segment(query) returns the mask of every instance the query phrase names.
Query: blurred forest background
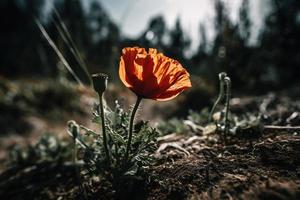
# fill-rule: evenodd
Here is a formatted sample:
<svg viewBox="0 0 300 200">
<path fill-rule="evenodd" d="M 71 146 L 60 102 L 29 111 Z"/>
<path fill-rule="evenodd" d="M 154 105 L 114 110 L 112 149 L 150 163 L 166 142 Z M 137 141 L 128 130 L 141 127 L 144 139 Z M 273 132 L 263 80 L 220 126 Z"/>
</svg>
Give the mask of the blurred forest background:
<svg viewBox="0 0 300 200">
<path fill-rule="evenodd" d="M 300 0 L 0 0 L 0 199 L 44 199 L 48 196 L 54 199 L 76 199 L 77 193 L 85 193 L 85 187 L 96 198 L 118 195 L 116 185 L 137 199 L 145 198 L 154 199 L 202 199 L 218 199 L 217 194 L 221 198 L 236 199 L 247 199 L 247 193 L 260 195 L 257 199 L 265 197 L 271 199 L 290 199 L 299 194 L 299 168 L 300 83 Z M 141 106 L 143 112 L 138 112 L 133 127 L 132 148 L 122 160 L 118 155 L 125 154 L 125 143 L 129 144 L 126 129 L 129 118 L 122 112 L 128 110 L 137 97 L 120 82 L 118 72 L 121 50 L 129 46 L 138 46 L 146 48 L 155 48 L 166 55 L 179 61 L 191 75 L 192 88 L 170 101 L 160 102 L 144 99 Z M 101 162 L 102 137 L 82 127 L 70 126 L 72 120 L 100 133 L 97 114 L 91 112 L 97 108 L 97 93 L 90 87 L 82 87 L 67 70 L 43 34 L 39 22 L 49 35 L 61 53 L 82 81 L 88 84 L 89 80 L 82 66 L 86 66 L 90 73 L 108 73 L 109 83 L 104 99 L 113 112 L 105 112 L 106 124 L 110 151 L 113 159 Z M 232 91 L 221 100 L 210 117 L 210 112 L 219 94 L 218 72 L 226 72 L 232 82 Z M 160 138 L 157 143 L 159 147 L 156 152 L 157 164 L 148 166 L 146 156 L 152 159 L 147 148 L 152 149 L 154 133 L 148 124 L 159 131 Z M 145 28 L 134 35 L 128 34 L 124 28 L 131 29 L 135 22 Z M 85 165 L 84 174 L 101 172 L 99 177 L 86 179 L 78 170 Z M 75 148 L 83 135 L 90 147 Z M 189 28 L 190 24 L 182 15 L 183 9 L 191 16 L 193 31 Z M 106 5 L 125 8 L 124 14 Z M 131 8 L 140 2 L 138 11 Z M 232 10 L 232 1 L 239 4 Z M 170 13 L 177 14 L 172 19 L 170 24 Z M 131 178 L 134 173 L 142 171 L 138 176 Z M 156 14 L 150 17 L 150 7 Z M 128 14 L 134 16 L 129 21 Z M 87 163 L 96 163 L 95 167 Z M 253 2 L 260 6 L 253 7 Z M 115 12 L 120 19 L 116 20 Z M 253 11 L 260 14 L 254 16 Z M 195 30 L 195 22 L 199 30 Z M 147 169 L 144 174 L 143 165 Z"/>
<path fill-rule="evenodd" d="M 212 42 L 208 42 L 206 26 L 200 24 L 199 36 L 200 42 L 196 51 L 187 58 L 186 53 L 191 47 L 192 39 L 183 29 L 179 17 L 174 27 L 168 28 L 163 16 L 155 16 L 148 22 L 148 27 L 136 38 L 125 37 L 121 32 L 119 26 L 113 22 L 99 1 L 95 0 L 88 1 L 88 9 L 85 9 L 80 0 L 55 0 L 54 4 L 61 16 L 87 65 L 90 72 L 107 72 L 113 81 L 118 81 L 117 74 L 118 65 L 121 48 L 127 46 L 141 46 L 146 48 L 151 47 L 157 48 L 168 56 L 179 60 L 193 76 L 214 84 L 217 84 L 217 74 L 222 71 L 227 72 L 232 79 L 235 89 L 243 93 L 260 93 L 276 89 L 282 89 L 299 83 L 300 51 L 300 0 L 269 0 L 269 6 L 270 10 L 266 16 L 263 28 L 259 33 L 258 42 L 254 45 L 249 43 L 252 22 L 249 16 L 249 0 L 243 0 L 239 12 L 238 20 L 234 22 L 230 19 L 228 10 L 223 0 L 214 0 L 215 16 L 214 22 L 215 36 Z M 58 73 L 57 64 L 59 60 L 41 33 L 34 21 L 34 17 L 38 18 L 42 23 L 63 54 L 75 70 L 80 73 L 81 68 L 60 35 L 56 25 L 59 21 L 54 12 L 50 11 L 49 15 L 45 17 L 45 0 L 1 0 L 0 7 L 1 30 L 0 35 L 0 75 L 6 78 L 47 77 L 55 77 Z"/>
</svg>

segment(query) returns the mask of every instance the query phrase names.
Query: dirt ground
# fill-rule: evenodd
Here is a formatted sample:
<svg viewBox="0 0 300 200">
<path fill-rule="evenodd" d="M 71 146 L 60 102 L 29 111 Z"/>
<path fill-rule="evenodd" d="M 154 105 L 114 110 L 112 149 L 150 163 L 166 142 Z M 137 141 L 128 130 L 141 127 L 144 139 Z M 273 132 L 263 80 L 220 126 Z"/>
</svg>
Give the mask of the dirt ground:
<svg viewBox="0 0 300 200">
<path fill-rule="evenodd" d="M 152 172 L 153 180 L 150 184 L 150 188 L 148 199 L 299 199 L 300 195 L 300 162 L 299 158 L 300 148 L 300 136 L 282 132 L 274 134 L 267 133 L 261 138 L 251 144 L 243 142 L 227 145 L 225 146 L 221 144 L 207 145 L 207 139 L 196 136 L 169 143 L 170 146 L 166 153 L 165 161 L 160 165 L 154 167 Z M 183 149 L 173 148 L 176 143 Z"/>
<path fill-rule="evenodd" d="M 76 179 L 74 165 L 64 161 L 39 163 L 23 168 L 10 168 L 4 167 L 2 159 L 2 172 L 0 176 L 0 199 L 134 199 L 138 200 L 142 199 L 155 200 L 172 199 L 176 200 L 187 199 L 193 200 L 200 199 L 262 199 L 296 200 L 300 199 L 300 127 L 292 128 L 279 122 L 277 124 L 264 127 L 261 133 L 252 133 L 253 137 L 238 137 L 229 141 L 225 144 L 218 133 L 204 134 L 200 132 L 192 135 L 176 134 L 167 135 L 159 138 L 159 147 L 155 154 L 157 161 L 155 165 L 149 167 L 141 179 L 133 181 L 130 185 L 120 185 L 119 191 L 115 191 L 109 184 L 94 180 L 84 180 L 84 190 L 87 194 L 85 198 Z M 30 138 L 36 138 L 37 134 L 28 134 L 28 138 L 21 136 L 7 136 L 5 140 L 1 140 L 2 149 L 8 149 L 12 145 L 21 141 L 31 142 Z M 246 98 L 232 109 L 237 112 L 241 111 L 240 108 L 255 109 L 264 109 L 263 103 L 256 105 L 258 102 Z M 286 112 L 285 105 L 281 106 L 274 106 L 272 115 L 279 115 L 274 110 L 281 110 L 281 117 Z M 64 124 L 56 125 L 41 122 L 44 126 L 53 128 L 60 132 Z M 82 119 L 81 123 L 88 123 Z"/>
<path fill-rule="evenodd" d="M 207 137 L 199 136 L 188 137 L 180 136 L 173 136 L 160 141 L 160 147 L 156 155 L 159 159 L 158 163 L 148 169 L 144 179 L 136 182 L 130 187 L 123 186 L 125 191 L 121 191 L 121 196 L 114 196 L 110 187 L 106 188 L 100 182 L 87 182 L 86 187 L 90 199 L 109 199 L 113 198 L 128 199 L 223 199 L 300 199 L 300 135 L 284 132 L 271 133 L 266 129 L 262 138 L 250 143 L 242 141 L 238 143 L 225 145 L 214 141 L 216 136 Z M 74 177 L 74 167 L 61 163 L 43 163 L 33 169 L 7 170 L 0 177 L 1 199 L 30 199 L 34 196 L 38 199 L 67 199 L 80 198 L 78 186 Z"/>
</svg>

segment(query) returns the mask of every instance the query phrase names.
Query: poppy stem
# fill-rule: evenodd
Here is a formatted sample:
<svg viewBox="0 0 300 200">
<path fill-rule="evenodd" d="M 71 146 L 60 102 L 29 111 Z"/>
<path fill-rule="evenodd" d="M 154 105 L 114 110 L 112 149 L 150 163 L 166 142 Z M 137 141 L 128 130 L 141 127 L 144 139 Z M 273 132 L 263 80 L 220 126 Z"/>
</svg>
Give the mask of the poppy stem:
<svg viewBox="0 0 300 200">
<path fill-rule="evenodd" d="M 130 151 L 132 138 L 133 130 L 133 125 L 136 112 L 140 103 L 142 99 L 142 97 L 138 96 L 135 104 L 131 113 L 130 120 L 129 124 L 128 137 L 127 143 L 126 150 L 124 158 L 124 164 L 126 164 L 127 163 Z"/>
<path fill-rule="evenodd" d="M 104 112 L 103 99 L 103 93 L 98 93 L 99 97 L 99 104 L 98 111 L 99 115 L 101 115 L 102 132 L 103 140 L 104 151 L 105 151 L 107 161 L 110 162 L 110 157 L 108 148 L 107 143 L 107 137 L 106 133 L 105 118 Z"/>
<path fill-rule="evenodd" d="M 219 88 L 220 86 L 219 91 L 219 95 L 216 101 L 213 106 L 209 116 L 209 122 L 212 122 L 213 118 L 213 115 L 217 106 L 220 102 L 222 99 L 224 95 L 224 80 L 226 76 L 227 76 L 225 72 L 221 72 L 220 74 L 219 72 L 219 84 L 220 84 Z"/>
<path fill-rule="evenodd" d="M 79 185 L 79 189 L 81 193 L 83 193 L 84 200 L 85 199 L 87 199 L 87 195 L 85 189 L 82 184 L 80 173 L 80 170 L 78 166 L 77 151 L 78 151 L 76 143 L 76 140 L 78 136 L 80 133 L 80 129 L 78 125 L 74 121 L 70 121 L 69 123 L 68 121 L 68 132 L 71 133 L 73 140 L 73 163 L 75 167 L 75 171 L 77 178 L 76 176 Z"/>
<path fill-rule="evenodd" d="M 229 132 L 230 121 L 229 121 L 228 117 L 230 106 L 231 90 L 231 81 L 229 77 L 226 77 L 224 81 L 225 81 L 226 87 L 226 97 L 225 114 L 225 129 L 224 133 L 225 134 L 224 136 L 225 142 L 226 144 L 228 134 Z"/>
</svg>

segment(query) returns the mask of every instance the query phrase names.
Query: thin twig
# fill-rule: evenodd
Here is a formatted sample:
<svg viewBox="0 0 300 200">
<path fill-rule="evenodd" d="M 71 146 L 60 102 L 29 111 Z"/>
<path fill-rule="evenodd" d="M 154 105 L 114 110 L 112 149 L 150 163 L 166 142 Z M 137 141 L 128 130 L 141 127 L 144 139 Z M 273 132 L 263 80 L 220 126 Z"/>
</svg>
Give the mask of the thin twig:
<svg viewBox="0 0 300 200">
<path fill-rule="evenodd" d="M 300 126 L 281 126 L 269 125 L 265 125 L 264 128 L 266 130 L 278 130 L 285 131 L 283 130 L 288 131 L 300 131 Z"/>
</svg>

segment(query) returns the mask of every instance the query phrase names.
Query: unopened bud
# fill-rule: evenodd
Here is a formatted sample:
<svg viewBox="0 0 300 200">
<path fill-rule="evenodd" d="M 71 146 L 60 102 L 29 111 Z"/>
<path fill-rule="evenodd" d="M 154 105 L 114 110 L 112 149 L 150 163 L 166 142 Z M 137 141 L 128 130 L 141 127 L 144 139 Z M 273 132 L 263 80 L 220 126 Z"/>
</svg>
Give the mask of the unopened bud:
<svg viewBox="0 0 300 200">
<path fill-rule="evenodd" d="M 227 85 L 228 88 L 228 84 L 229 86 L 231 84 L 231 80 L 227 75 L 224 80 Z"/>
<path fill-rule="evenodd" d="M 80 130 L 79 125 L 74 121 L 72 120 L 68 122 L 68 132 L 75 140 L 79 134 Z"/>
<path fill-rule="evenodd" d="M 225 72 L 221 72 L 220 74 L 219 72 L 219 80 L 222 81 L 226 78 L 224 77 L 227 77 L 227 74 Z"/>
<path fill-rule="evenodd" d="M 106 90 L 108 82 L 108 75 L 101 73 L 96 73 L 98 74 L 93 74 L 92 77 L 94 89 L 97 93 L 102 93 Z"/>
</svg>

